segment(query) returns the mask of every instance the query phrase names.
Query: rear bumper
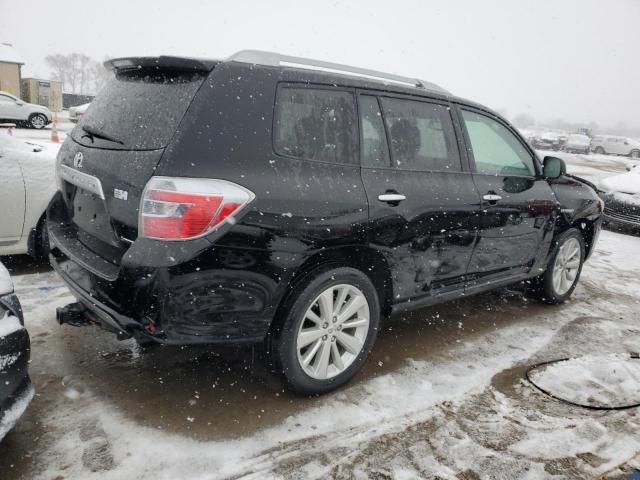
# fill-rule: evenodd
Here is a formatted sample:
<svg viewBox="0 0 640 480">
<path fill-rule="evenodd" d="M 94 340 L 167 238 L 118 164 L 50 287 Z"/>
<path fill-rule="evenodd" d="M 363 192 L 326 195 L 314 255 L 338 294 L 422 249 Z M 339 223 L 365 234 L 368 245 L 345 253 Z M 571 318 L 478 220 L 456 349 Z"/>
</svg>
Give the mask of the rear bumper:
<svg viewBox="0 0 640 480">
<path fill-rule="evenodd" d="M 280 300 L 286 292 L 288 281 L 304 259 L 303 255 L 214 245 L 205 239 L 189 242 L 173 243 L 138 239 L 123 255 L 118 263 L 108 262 L 83 244 L 74 232 L 74 226 L 55 217 L 55 207 L 49 206 L 48 221 L 51 264 L 81 304 L 86 308 L 89 320 L 109 330 L 168 344 L 259 342 L 265 337 Z"/>
</svg>

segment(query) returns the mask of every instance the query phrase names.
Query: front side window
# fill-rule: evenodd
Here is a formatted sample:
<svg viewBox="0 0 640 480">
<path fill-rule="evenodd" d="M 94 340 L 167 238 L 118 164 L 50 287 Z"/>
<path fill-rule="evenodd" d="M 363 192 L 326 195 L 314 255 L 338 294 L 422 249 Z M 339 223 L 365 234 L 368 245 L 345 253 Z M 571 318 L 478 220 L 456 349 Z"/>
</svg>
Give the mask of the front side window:
<svg viewBox="0 0 640 480">
<path fill-rule="evenodd" d="M 279 89 L 276 102 L 274 142 L 275 151 L 279 154 L 303 159 L 349 164 L 357 164 L 357 128 L 354 97 L 351 93 L 326 89 L 284 87 Z"/>
<path fill-rule="evenodd" d="M 498 175 L 532 176 L 536 173 L 534 165 L 534 160 L 516 136 L 500 123 L 490 117 L 469 111 L 463 110 L 462 114 L 471 145 L 470 145 L 475 163 L 476 172 L 481 174 Z"/>
<path fill-rule="evenodd" d="M 386 136 L 379 106 L 377 98 L 372 96 L 360 96 L 359 101 L 359 107 L 361 131 L 361 151 L 362 165 L 372 167 L 389 167 L 391 166 Z"/>
<path fill-rule="evenodd" d="M 436 171 L 461 171 L 461 165 L 451 118 L 449 111 L 445 106 L 410 100 L 386 98 L 381 98 L 386 127 L 388 132 L 391 145 L 392 158 L 397 168 L 409 170 Z"/>
</svg>

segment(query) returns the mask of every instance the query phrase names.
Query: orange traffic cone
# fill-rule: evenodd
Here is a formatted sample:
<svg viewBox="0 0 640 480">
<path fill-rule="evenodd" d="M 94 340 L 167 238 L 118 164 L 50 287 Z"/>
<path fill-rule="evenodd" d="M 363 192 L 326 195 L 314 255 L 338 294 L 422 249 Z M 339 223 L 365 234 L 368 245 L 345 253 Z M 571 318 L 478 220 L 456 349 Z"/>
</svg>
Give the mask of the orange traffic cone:
<svg viewBox="0 0 640 480">
<path fill-rule="evenodd" d="M 12 136 L 13 134 L 13 127 L 9 127 L 7 131 L 8 135 Z"/>
<path fill-rule="evenodd" d="M 57 113 L 54 113 L 53 126 L 52 124 L 51 142 L 54 143 L 60 143 L 60 142 L 57 130 Z"/>
</svg>

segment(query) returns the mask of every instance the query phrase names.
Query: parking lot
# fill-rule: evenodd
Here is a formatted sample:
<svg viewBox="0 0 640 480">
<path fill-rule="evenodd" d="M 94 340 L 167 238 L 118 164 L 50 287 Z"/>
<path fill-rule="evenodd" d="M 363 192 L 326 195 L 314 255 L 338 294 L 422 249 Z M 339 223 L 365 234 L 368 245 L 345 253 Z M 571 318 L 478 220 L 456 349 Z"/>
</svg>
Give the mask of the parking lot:
<svg viewBox="0 0 640 480">
<path fill-rule="evenodd" d="M 3 479 L 242 478 L 465 478 L 502 478 L 500 472 L 510 472 L 510 478 L 540 478 L 545 475 L 559 475 L 565 478 L 621 478 L 640 465 L 640 421 L 635 410 L 592 410 L 571 406 L 544 395 L 524 378 L 528 368 L 543 361 L 586 355 L 607 355 L 639 350 L 640 338 L 638 259 L 629 253 L 640 249 L 640 237 L 605 231 L 591 260 L 585 265 L 582 279 L 571 302 L 551 308 L 531 300 L 518 288 L 502 290 L 391 318 L 384 325 L 370 359 L 354 382 L 334 393 L 313 399 L 290 394 L 264 364 L 260 347 L 158 347 L 142 349 L 131 340 L 121 341 L 94 327 L 76 328 L 56 325 L 54 309 L 73 300 L 67 289 L 49 268 L 22 257 L 3 258 L 12 273 L 32 340 L 31 375 L 38 393 L 26 414 L 0 446 L 0 469 Z M 572 170 L 592 180 L 625 170 L 626 158 L 561 154 Z M 50 131 L 15 130 L 15 137 L 45 141 Z"/>
</svg>

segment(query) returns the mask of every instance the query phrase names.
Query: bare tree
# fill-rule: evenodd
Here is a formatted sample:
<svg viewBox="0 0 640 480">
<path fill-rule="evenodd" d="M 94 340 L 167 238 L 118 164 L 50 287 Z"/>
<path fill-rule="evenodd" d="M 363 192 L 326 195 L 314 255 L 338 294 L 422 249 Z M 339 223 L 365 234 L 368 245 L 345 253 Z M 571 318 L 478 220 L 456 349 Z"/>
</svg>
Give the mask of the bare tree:
<svg viewBox="0 0 640 480">
<path fill-rule="evenodd" d="M 51 78 L 63 82 L 65 91 L 78 94 L 96 94 L 104 85 L 111 74 L 100 63 L 81 53 L 73 53 L 65 55 L 61 54 L 48 55 L 45 60 L 52 70 Z"/>
</svg>

